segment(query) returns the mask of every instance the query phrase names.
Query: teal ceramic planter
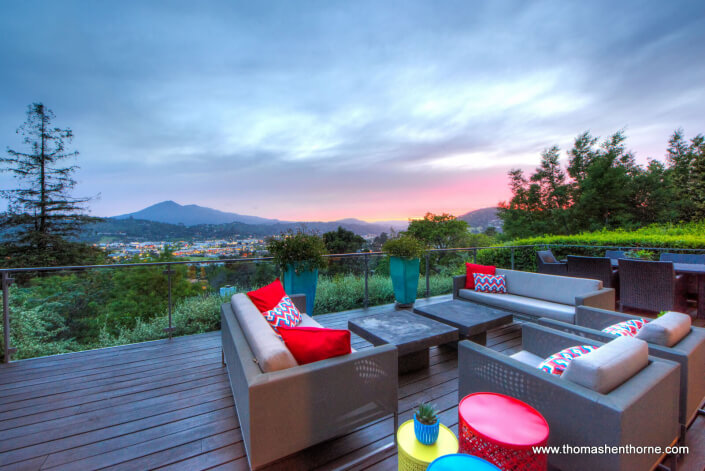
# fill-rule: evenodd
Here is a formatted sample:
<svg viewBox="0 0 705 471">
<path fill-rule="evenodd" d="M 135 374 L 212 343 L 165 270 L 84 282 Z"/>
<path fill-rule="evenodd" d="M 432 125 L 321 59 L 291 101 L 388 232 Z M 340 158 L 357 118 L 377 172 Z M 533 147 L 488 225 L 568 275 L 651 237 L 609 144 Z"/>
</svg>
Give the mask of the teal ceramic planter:
<svg viewBox="0 0 705 471">
<path fill-rule="evenodd" d="M 315 296 L 317 286 L 318 274 L 318 269 L 296 272 L 293 264 L 289 264 L 284 274 L 283 284 L 286 292 L 291 295 L 296 294 L 306 294 L 306 314 L 313 316 Z"/>
<path fill-rule="evenodd" d="M 408 259 L 394 256 L 390 256 L 390 271 L 395 298 L 398 304 L 410 306 L 414 303 L 416 299 L 420 269 L 420 258 Z"/>
</svg>

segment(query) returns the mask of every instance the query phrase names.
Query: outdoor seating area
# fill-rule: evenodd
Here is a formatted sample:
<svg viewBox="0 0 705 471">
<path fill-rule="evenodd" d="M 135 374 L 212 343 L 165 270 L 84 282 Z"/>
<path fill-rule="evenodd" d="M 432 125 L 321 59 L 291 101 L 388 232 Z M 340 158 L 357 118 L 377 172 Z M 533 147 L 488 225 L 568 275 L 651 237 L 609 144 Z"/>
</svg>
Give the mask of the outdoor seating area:
<svg viewBox="0 0 705 471">
<path fill-rule="evenodd" d="M 400 463 L 395 442 L 395 410 L 401 425 L 410 420 L 417 404 L 425 400 L 437 406 L 441 423 L 462 445 L 458 404 L 473 391 L 504 393 L 526 403 L 545 418 L 550 429 L 548 445 L 568 436 L 582 444 L 594 439 L 589 427 L 600 427 L 600 438 L 608 428 L 614 442 L 624 439 L 654 443 L 676 442 L 680 437 L 683 412 L 678 407 L 678 397 L 687 397 L 687 416 L 693 415 L 702 376 L 700 347 L 694 346 L 703 329 L 670 349 L 679 364 L 689 363 L 688 380 L 679 371 L 678 364 L 654 360 L 658 348 L 649 345 L 649 365 L 629 381 L 606 395 L 549 375 L 522 361 L 522 351 L 538 356 L 547 355 L 564 346 L 585 343 L 586 339 L 518 319 L 486 330 L 485 346 L 464 339 L 457 345 L 431 346 L 426 367 L 397 375 L 396 349 L 390 345 L 377 347 L 353 333 L 351 356 L 314 363 L 264 374 L 250 356 L 233 361 L 234 351 L 247 352 L 245 335 L 233 322 L 219 332 L 16 362 L 0 366 L 0 437 L 0 469 L 89 469 L 110 466 L 121 469 L 249 469 L 248 452 L 262 453 L 262 437 L 252 434 L 275 434 L 311 426 L 295 446 L 301 449 L 261 468 L 274 470 L 297 469 L 397 469 Z M 705 454 L 705 417 L 694 416 L 683 442 L 691 449 L 678 463 L 680 470 L 700 470 Z M 401 312 L 393 304 L 319 316 L 309 320 L 328 328 L 345 329 L 349 322 L 372 316 Z M 432 306 L 452 302 L 450 295 L 416 300 L 415 309 L 433 312 Z M 369 380 L 380 393 L 374 408 L 363 407 L 371 396 L 365 393 Z M 573 405 L 568 418 L 551 412 L 556 400 Z M 585 313 L 600 310 L 578 306 L 574 328 L 587 323 Z M 323 375 L 322 383 L 312 378 L 328 369 L 341 371 L 342 380 Z M 601 469 L 636 469 L 659 458 L 647 455 L 633 468 L 607 466 Z M 326 424 L 312 411 L 328 414 L 339 413 L 340 420 Z M 452 454 L 434 466 L 442 470 L 441 464 L 466 461 Z M 643 407 L 664 411 L 656 416 L 632 412 Z M 604 407 L 603 395 L 622 409 Z M 647 395 L 638 394 L 631 384 L 653 391 Z M 465 420 L 482 431 L 481 422 L 465 416 Z M 658 424 L 660 431 L 643 433 L 644 427 Z M 395 397 L 386 403 L 386 384 Z M 342 423 L 345 418 L 356 424 L 351 428 Z M 290 451 L 270 445 L 282 455 Z M 684 381 L 694 388 L 683 393 Z M 531 389 L 517 389 L 520 383 Z"/>
<path fill-rule="evenodd" d="M 605 288 L 614 288 L 617 303 L 614 307 L 618 310 L 644 311 L 654 313 L 671 310 L 687 312 L 692 304 L 695 316 L 705 318 L 705 254 L 660 252 L 658 261 L 629 258 L 627 252 L 619 250 L 605 250 L 605 257 L 591 257 L 568 255 L 566 260 L 558 260 L 550 250 L 537 251 L 536 262 L 539 273 L 600 280 Z"/>
</svg>

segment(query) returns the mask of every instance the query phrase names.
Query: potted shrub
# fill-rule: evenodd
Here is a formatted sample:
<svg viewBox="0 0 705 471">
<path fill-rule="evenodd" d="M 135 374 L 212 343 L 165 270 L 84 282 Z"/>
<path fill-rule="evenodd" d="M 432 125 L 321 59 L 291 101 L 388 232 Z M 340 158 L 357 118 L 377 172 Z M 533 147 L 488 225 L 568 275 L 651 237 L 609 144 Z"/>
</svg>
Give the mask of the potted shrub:
<svg viewBox="0 0 705 471">
<path fill-rule="evenodd" d="M 318 269 L 325 268 L 325 260 L 323 256 L 326 252 L 324 241 L 318 236 L 300 231 L 296 233 L 291 232 L 284 234 L 277 238 L 271 237 L 267 242 L 267 248 L 274 261 L 283 272 L 283 283 L 285 291 L 289 294 L 306 294 L 306 311 L 307 315 L 313 315 L 314 304 L 318 275 Z"/>
<path fill-rule="evenodd" d="M 433 405 L 423 402 L 418 407 L 414 414 L 414 430 L 417 440 L 423 444 L 428 445 L 434 444 L 437 440 L 439 433 L 439 429 L 440 423 L 437 415 L 437 411 Z"/>
<path fill-rule="evenodd" d="M 400 237 L 386 241 L 381 249 L 390 256 L 390 271 L 396 302 L 401 307 L 407 307 L 412 306 L 416 298 L 420 268 L 420 258 L 424 252 L 425 248 L 423 243 L 419 240 L 409 235 L 401 235 Z"/>
</svg>

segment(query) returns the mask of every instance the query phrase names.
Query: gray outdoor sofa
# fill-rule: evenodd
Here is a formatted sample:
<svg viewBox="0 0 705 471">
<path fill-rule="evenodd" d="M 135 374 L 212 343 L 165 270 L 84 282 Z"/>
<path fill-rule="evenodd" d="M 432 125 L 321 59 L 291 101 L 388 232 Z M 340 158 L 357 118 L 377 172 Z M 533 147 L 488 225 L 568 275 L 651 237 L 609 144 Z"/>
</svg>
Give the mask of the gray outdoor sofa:
<svg viewBox="0 0 705 471">
<path fill-rule="evenodd" d="M 681 365 L 680 392 L 680 405 L 679 421 L 681 425 L 681 436 L 684 437 L 686 428 L 695 418 L 705 398 L 705 328 L 691 327 L 690 332 L 676 344 L 670 347 L 649 343 L 649 355 L 677 362 Z M 583 337 L 603 342 L 607 342 L 617 337 L 613 334 L 602 332 L 603 328 L 631 319 L 641 319 L 637 316 L 583 306 L 579 306 L 576 310 L 575 325 L 544 318 L 539 319 L 539 324 Z"/>
<path fill-rule="evenodd" d="M 474 392 L 493 392 L 507 395 L 524 401 L 539 411 L 549 423 L 549 446 L 593 447 L 612 446 L 648 446 L 665 448 L 674 444 L 679 437 L 678 408 L 680 366 L 676 363 L 648 356 L 645 360 L 646 366 L 608 393 L 601 393 L 565 378 L 567 371 L 560 377 L 538 369 L 535 362 L 565 348 L 588 343 L 585 338 L 561 332 L 535 324 L 525 323 L 522 327 L 522 350 L 510 357 L 470 341 L 460 341 L 458 352 L 459 384 L 459 399 Z M 549 465 L 564 471 L 583 470 L 614 470 L 625 471 L 653 469 L 663 457 L 662 453 L 635 453 L 576 454 L 548 453 Z M 592 340 L 588 344 L 604 347 L 602 343 Z M 622 337 L 623 341 L 637 341 Z M 674 466 L 676 457 L 670 456 Z"/>
<path fill-rule="evenodd" d="M 385 345 L 299 366 L 259 311 L 244 293 L 233 295 L 230 303 L 221 305 L 221 323 L 223 358 L 228 374 L 250 467 L 255 469 L 326 440 L 347 433 L 368 422 L 392 415 L 396 431 L 398 399 L 397 350 L 393 345 Z M 305 295 L 291 295 L 291 299 L 305 317 L 301 325 L 312 327 L 321 326 L 305 313 Z"/>
<path fill-rule="evenodd" d="M 468 300 L 525 315 L 534 321 L 540 317 L 546 317 L 574 324 L 575 306 L 584 305 L 607 309 L 615 309 L 615 290 L 611 288 L 603 288 L 601 281 L 597 280 L 542 274 L 497 268 L 496 274 L 505 276 L 508 294 L 502 294 L 478 292 L 464 288 L 466 276 L 462 275 L 453 277 L 453 298 Z"/>
</svg>

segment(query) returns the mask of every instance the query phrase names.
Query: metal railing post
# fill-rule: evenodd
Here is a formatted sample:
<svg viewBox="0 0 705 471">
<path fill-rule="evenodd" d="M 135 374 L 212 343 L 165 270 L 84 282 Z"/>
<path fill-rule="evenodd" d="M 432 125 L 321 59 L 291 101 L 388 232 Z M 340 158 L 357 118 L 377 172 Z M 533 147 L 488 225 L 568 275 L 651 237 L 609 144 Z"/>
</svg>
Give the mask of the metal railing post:
<svg viewBox="0 0 705 471">
<path fill-rule="evenodd" d="M 511 247 L 511 269 L 514 270 L 515 268 L 515 252 L 514 247 Z"/>
<path fill-rule="evenodd" d="M 368 308 L 369 302 L 368 282 L 369 272 L 369 255 L 365 253 L 364 258 L 365 271 L 364 274 L 364 296 L 363 305 L 365 309 Z"/>
<path fill-rule="evenodd" d="M 477 264 L 477 248 L 474 248 L 473 251 L 473 263 Z"/>
<path fill-rule="evenodd" d="M 168 327 L 163 330 L 168 333 L 170 341 L 172 338 L 172 333 L 175 329 L 172 325 L 172 276 L 175 272 L 171 268 L 171 266 L 167 266 L 167 270 L 164 271 L 163 274 L 167 275 L 168 281 Z"/>
<path fill-rule="evenodd" d="M 2 272 L 2 279 L 3 303 L 3 318 L 4 340 L 4 363 L 10 363 L 12 354 L 16 352 L 16 348 L 12 348 L 10 345 L 10 324 L 9 301 L 9 287 L 14 280 L 10 277 L 8 272 Z"/>
<path fill-rule="evenodd" d="M 425 273 L 426 293 L 426 298 L 430 297 L 430 253 L 426 251 L 425 256 Z"/>
</svg>

